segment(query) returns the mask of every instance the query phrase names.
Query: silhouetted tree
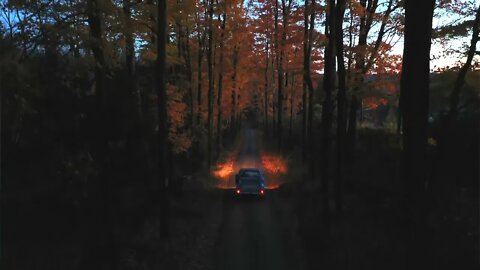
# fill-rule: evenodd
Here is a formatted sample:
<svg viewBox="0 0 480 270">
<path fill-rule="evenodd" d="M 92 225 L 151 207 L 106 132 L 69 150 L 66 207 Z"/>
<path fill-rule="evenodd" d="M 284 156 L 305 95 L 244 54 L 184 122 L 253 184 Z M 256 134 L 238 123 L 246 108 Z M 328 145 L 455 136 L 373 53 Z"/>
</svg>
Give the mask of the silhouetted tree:
<svg viewBox="0 0 480 270">
<path fill-rule="evenodd" d="M 161 208 L 160 219 L 160 234 L 164 237 L 168 237 L 169 233 L 168 224 L 168 208 L 167 187 L 166 185 L 168 173 L 168 152 L 169 150 L 167 138 L 168 134 L 167 113 L 167 87 L 166 58 L 167 26 L 167 7 L 166 0 L 158 0 L 158 9 L 157 60 L 157 85 L 158 119 L 158 173 L 160 204 Z"/>
<path fill-rule="evenodd" d="M 207 99 L 208 107 L 207 140 L 207 168 L 210 169 L 212 162 L 212 152 L 213 130 L 213 119 L 214 85 L 214 57 L 213 53 L 214 47 L 213 22 L 214 6 L 214 0 L 209 0 L 208 5 L 208 43 L 207 54 L 208 76 L 208 101 Z"/>
<path fill-rule="evenodd" d="M 480 38 L 480 4 L 477 10 L 476 15 L 472 28 L 472 35 L 470 45 L 467 54 L 467 60 L 461 68 L 458 75 L 454 85 L 454 88 L 451 95 L 450 102 L 450 108 L 449 115 L 450 121 L 454 121 L 457 113 L 461 90 L 465 82 L 465 78 L 467 73 L 471 67 L 472 61 L 476 53 L 480 53 L 477 50 L 477 43 Z"/>
<path fill-rule="evenodd" d="M 336 23 L 335 27 L 336 37 L 336 51 L 337 63 L 338 83 L 337 106 L 337 134 L 336 143 L 337 157 L 335 187 L 336 209 L 341 211 L 342 205 L 342 191 L 344 166 L 346 126 L 346 95 L 347 91 L 346 82 L 346 73 L 344 60 L 343 29 L 343 22 L 345 10 L 345 0 L 337 0 L 336 11 Z"/>
<path fill-rule="evenodd" d="M 328 183 L 330 160 L 330 151 L 331 135 L 333 112 L 333 106 L 332 93 L 334 92 L 335 84 L 335 26 L 336 22 L 335 5 L 335 0 L 329 0 L 327 9 L 328 13 L 326 18 L 325 31 L 328 41 L 325 50 L 325 63 L 323 83 L 323 90 L 325 94 L 322 110 L 321 135 L 321 165 L 320 163 L 321 171 L 321 178 L 324 201 L 324 207 L 328 210 Z"/>
<path fill-rule="evenodd" d="M 406 225 L 409 234 L 408 239 L 408 254 L 406 263 L 408 268 L 428 268 L 428 253 L 429 231 L 427 226 L 428 198 L 425 187 L 425 183 L 428 178 L 428 165 L 427 148 L 428 126 L 429 96 L 430 64 L 430 53 L 432 30 L 432 19 L 435 4 L 435 0 L 421 1 L 405 0 L 405 40 L 403 56 L 403 63 L 401 81 L 401 92 L 403 123 L 403 142 L 404 146 L 403 155 L 403 178 L 407 187 L 407 196 L 405 202 Z"/>
<path fill-rule="evenodd" d="M 221 151 L 222 145 L 222 107 L 223 85 L 223 80 L 224 58 L 224 48 L 225 30 L 227 18 L 227 0 L 223 0 L 222 5 L 222 13 L 219 17 L 221 31 L 219 45 L 220 54 L 219 65 L 220 66 L 219 71 L 218 84 L 217 107 L 218 111 L 217 112 L 217 134 L 216 149 L 218 155 Z M 218 6 L 218 0 L 217 3 Z"/>
<path fill-rule="evenodd" d="M 315 18 L 315 0 L 311 0 L 310 5 L 308 0 L 305 0 L 304 15 L 304 68 L 303 72 L 304 77 L 303 94 L 302 101 L 303 105 L 302 116 L 302 133 L 303 155 L 305 159 L 307 154 L 307 149 L 313 150 L 312 130 L 313 112 L 313 105 L 314 89 L 311 77 L 311 55 L 313 43 L 313 37 Z M 312 162 L 310 162 L 310 169 L 312 166 Z M 309 155 L 313 154 L 310 150 Z M 311 161 L 314 158 L 310 158 Z"/>
<path fill-rule="evenodd" d="M 95 61 L 95 83 L 96 105 L 96 116 L 91 118 L 95 120 L 96 138 L 94 151 L 99 171 L 98 183 L 90 192 L 92 194 L 88 203 L 86 218 L 87 220 L 89 234 L 86 245 L 85 243 L 82 261 L 82 267 L 89 267 L 94 269 L 100 263 L 99 260 L 108 260 L 108 263 L 112 263 L 112 246 L 113 242 L 112 225 L 109 213 L 110 176 L 108 170 L 108 149 L 107 145 L 109 132 L 106 127 L 107 121 L 107 64 L 103 47 L 104 37 L 104 31 L 102 26 L 102 22 L 104 17 L 104 6 L 97 0 L 89 0 L 87 4 L 87 12 L 88 24 L 90 31 L 90 35 L 93 41 L 91 47 Z M 97 254 L 103 251 L 106 251 L 104 258 L 100 259 Z"/>
</svg>

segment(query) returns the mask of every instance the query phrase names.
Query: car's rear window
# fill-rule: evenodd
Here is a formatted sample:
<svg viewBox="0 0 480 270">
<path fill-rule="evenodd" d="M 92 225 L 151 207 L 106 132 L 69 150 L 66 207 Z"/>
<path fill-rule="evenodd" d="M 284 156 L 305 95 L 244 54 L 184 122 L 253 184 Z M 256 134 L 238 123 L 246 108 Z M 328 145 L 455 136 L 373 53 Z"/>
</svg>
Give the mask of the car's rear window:
<svg viewBox="0 0 480 270">
<path fill-rule="evenodd" d="M 241 176 L 246 177 L 257 177 L 259 176 L 259 172 L 257 171 L 250 170 L 246 170 L 242 172 Z"/>
<path fill-rule="evenodd" d="M 258 186 L 260 183 L 260 179 L 256 178 L 244 178 L 246 179 L 241 179 L 241 182 L 240 182 L 242 186 L 248 186 L 253 185 Z"/>
</svg>

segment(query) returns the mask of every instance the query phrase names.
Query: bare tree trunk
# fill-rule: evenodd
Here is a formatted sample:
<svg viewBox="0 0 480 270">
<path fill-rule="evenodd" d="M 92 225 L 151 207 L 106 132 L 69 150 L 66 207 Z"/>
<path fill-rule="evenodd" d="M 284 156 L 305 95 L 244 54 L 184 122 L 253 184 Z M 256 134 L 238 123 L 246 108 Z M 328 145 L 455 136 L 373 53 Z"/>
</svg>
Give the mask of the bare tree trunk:
<svg viewBox="0 0 480 270">
<path fill-rule="evenodd" d="M 269 83 L 268 77 L 269 59 L 269 43 L 267 39 L 266 44 L 266 52 L 265 69 L 264 80 L 265 78 L 264 91 L 264 114 L 265 130 L 267 137 L 269 133 L 269 127 L 268 114 L 269 108 L 268 104 L 269 98 L 268 99 Z"/>
<path fill-rule="evenodd" d="M 278 147 L 281 148 L 282 125 L 281 121 L 282 115 L 283 87 L 284 89 L 283 78 L 283 48 L 280 46 L 284 43 L 279 41 L 279 8 L 278 1 L 280 0 L 275 0 L 275 13 L 274 17 L 275 25 L 275 44 L 276 56 L 277 78 L 278 80 L 277 85 L 278 89 L 277 90 L 277 120 L 276 134 L 278 141 Z M 282 35 L 282 41 L 283 39 L 283 33 Z M 285 27 L 285 25 L 282 26 Z"/>
<path fill-rule="evenodd" d="M 237 92 L 236 88 L 237 88 L 236 82 L 237 74 L 238 56 L 239 50 L 237 46 L 235 44 L 233 52 L 233 67 L 232 82 L 231 103 L 232 107 L 231 110 L 231 129 L 232 139 L 235 134 L 236 134 L 237 123 Z"/>
<path fill-rule="evenodd" d="M 200 123 L 202 118 L 202 57 L 203 52 L 202 45 L 199 44 L 198 49 L 198 59 L 197 66 L 198 70 L 197 77 L 197 123 L 201 124 Z"/>
<path fill-rule="evenodd" d="M 336 35 L 336 50 L 338 77 L 337 111 L 337 141 L 336 145 L 337 155 L 337 162 L 335 186 L 335 203 L 337 212 L 342 210 L 342 198 L 344 162 L 344 147 L 346 131 L 346 73 L 344 59 L 343 30 L 343 22 L 345 10 L 345 0 L 337 0 L 336 13 L 336 23 L 335 27 Z"/>
<path fill-rule="evenodd" d="M 140 91 L 136 88 L 135 67 L 135 53 L 133 33 L 133 28 L 131 14 L 131 6 L 132 4 L 130 0 L 123 0 L 123 11 L 125 18 L 125 26 L 124 30 L 125 44 L 125 60 L 127 71 L 128 88 L 131 96 L 134 101 L 135 107 L 134 105 L 135 121 L 138 121 L 141 116 L 141 104 Z"/>
<path fill-rule="evenodd" d="M 168 160 L 168 154 L 169 150 L 168 143 L 168 135 L 167 100 L 166 59 L 167 25 L 167 3 L 166 5 L 167 0 L 158 0 L 158 5 L 157 56 L 157 91 L 158 113 L 158 177 L 160 189 L 160 206 L 161 210 L 160 217 L 160 234 L 164 237 L 169 237 L 169 230 L 168 226 L 169 214 L 169 203 L 167 195 Z"/>
<path fill-rule="evenodd" d="M 312 180 L 314 177 L 314 164 L 313 151 L 314 147 L 313 132 L 312 125 L 313 127 L 313 121 L 314 89 L 311 76 L 311 55 L 313 39 L 313 35 L 315 18 L 315 0 L 311 0 L 310 8 L 309 6 L 308 11 L 310 14 L 309 28 L 308 25 L 308 15 L 306 12 L 304 20 L 305 25 L 304 42 L 304 79 L 305 87 L 308 93 L 304 93 L 305 97 L 304 105 L 305 123 L 305 129 L 304 144 L 306 149 L 308 145 L 308 150 L 305 149 L 304 153 L 305 157 L 308 153 L 309 167 L 309 171 Z M 305 1 L 305 5 L 307 5 L 307 1 Z"/>
<path fill-rule="evenodd" d="M 278 122 L 277 126 L 278 146 L 280 150 L 282 148 L 283 134 L 283 105 L 284 93 L 285 89 L 283 64 L 285 55 L 285 47 L 287 39 L 287 29 L 288 21 L 292 0 L 282 0 L 282 35 L 280 43 L 279 53 L 279 57 L 277 58 L 278 76 L 278 94 L 277 99 L 278 107 L 277 114 Z M 276 15 L 276 26 L 277 30 L 278 30 L 278 0 L 276 0 L 276 8 L 277 6 Z M 278 31 L 277 32 L 277 39 L 278 37 Z"/>
<path fill-rule="evenodd" d="M 218 111 L 217 116 L 217 135 L 216 148 L 217 156 L 220 152 L 222 147 L 222 110 L 221 105 L 222 107 L 223 87 L 223 73 L 224 51 L 224 41 L 225 31 L 227 16 L 227 0 L 223 0 L 223 20 L 219 18 L 221 22 L 221 28 L 220 45 L 219 43 L 220 49 L 220 55 L 219 64 L 220 66 L 219 71 L 218 86 L 217 107 Z"/>
<path fill-rule="evenodd" d="M 147 0 L 147 4 L 151 7 L 151 11 L 149 14 L 149 22 L 151 23 L 152 29 L 154 29 L 157 24 L 157 17 L 155 13 L 156 13 L 157 8 L 155 4 L 154 0 Z M 152 31 L 150 35 L 150 41 L 152 48 L 156 48 L 157 37 L 154 32 L 155 31 Z"/>
<path fill-rule="evenodd" d="M 275 101 L 275 89 L 276 85 L 275 79 L 276 71 L 274 62 L 277 57 L 275 45 L 274 47 L 275 49 L 275 56 L 274 58 L 272 54 L 271 60 L 271 64 L 272 78 L 271 83 L 272 81 L 272 100 L 271 104 L 272 108 L 272 137 L 275 137 L 275 134 L 277 130 L 276 105 L 277 104 Z"/>
<path fill-rule="evenodd" d="M 406 218 L 406 226 L 405 231 L 409 233 L 407 240 L 408 248 L 406 268 L 426 268 L 430 265 L 429 254 L 430 231 L 428 227 L 428 197 L 425 187 L 426 179 L 428 179 L 428 165 L 427 146 L 428 130 L 430 55 L 432 22 L 435 0 L 421 1 L 405 0 L 405 26 L 403 62 L 401 82 L 401 92 L 403 123 L 404 162 L 403 167 L 403 177 L 406 184 L 408 193 L 404 202 Z"/>
<path fill-rule="evenodd" d="M 359 49 L 355 56 L 356 63 L 355 64 L 354 85 L 351 99 L 348 124 L 347 137 L 346 136 L 347 144 L 348 167 L 352 167 L 353 161 L 353 156 L 356 146 L 357 115 L 358 110 L 361 109 L 362 100 L 359 93 L 364 81 L 365 72 L 363 72 L 365 68 L 365 61 L 367 53 L 366 49 L 368 34 L 372 24 L 375 11 L 378 5 L 378 0 L 360 0 L 360 4 L 365 10 L 365 11 L 360 20 L 359 39 L 358 45 Z"/>
<path fill-rule="evenodd" d="M 480 37 L 480 5 L 477 10 L 475 20 L 473 26 L 473 31 L 470 46 L 467 55 L 467 59 L 465 63 L 461 68 L 458 75 L 456 80 L 454 86 L 450 99 L 450 108 L 449 115 L 450 121 L 454 121 L 456 117 L 459 103 L 461 90 L 465 82 L 465 78 L 467 73 L 471 66 L 472 61 L 475 54 L 476 53 L 477 43 Z"/>
<path fill-rule="evenodd" d="M 394 0 L 389 0 L 387 8 L 382 17 L 382 22 L 380 26 L 380 27 L 374 47 L 368 59 L 366 59 L 366 55 L 364 55 L 366 62 L 362 71 L 365 75 L 371 67 L 372 67 L 375 62 L 378 52 L 383 40 L 383 38 L 386 32 L 386 29 L 387 23 L 391 13 L 396 9 L 400 7 L 400 6 L 397 2 L 397 6 L 393 6 L 394 2 Z M 377 5 L 379 4 L 376 2 L 374 2 L 371 8 L 370 16 L 373 17 Z"/>
<path fill-rule="evenodd" d="M 157 19 L 157 9 L 158 11 L 157 3 L 153 0 L 146 0 L 147 5 L 149 9 L 148 16 L 148 22 L 151 28 L 149 32 L 148 36 L 150 40 L 149 46 L 153 52 L 157 50 L 157 34 L 154 30 L 158 26 Z M 156 95 L 156 82 L 157 78 L 151 75 L 149 79 L 152 86 L 147 94 L 148 95 Z M 147 113 L 149 109 L 148 106 L 148 102 L 144 102 L 142 110 L 143 113 Z M 149 167 L 156 170 L 156 164 L 151 163 Z"/>
<path fill-rule="evenodd" d="M 453 159 L 457 158 L 458 153 L 458 144 L 456 143 L 458 131 L 455 122 L 457 118 L 459 104 L 461 92 L 467 73 L 470 68 L 476 49 L 476 45 L 479 39 L 480 23 L 480 5 L 476 13 L 476 17 L 473 26 L 472 36 L 470 46 L 467 52 L 467 57 L 466 61 L 460 70 L 455 81 L 453 90 L 450 97 L 450 105 L 448 113 L 441 121 L 441 126 L 437 140 L 437 144 L 433 167 L 433 171 L 429 185 L 429 189 L 435 194 L 436 204 L 440 209 L 445 209 L 451 206 L 456 196 L 455 191 L 458 186 L 458 181 L 450 176 L 458 174 L 451 165 Z"/>
<path fill-rule="evenodd" d="M 200 31 L 198 34 L 198 50 L 197 69 L 198 69 L 197 78 L 197 124 L 200 124 L 201 120 L 202 104 L 202 61 L 204 49 L 203 48 L 205 39 L 205 35 L 202 36 L 204 37 L 200 37 Z"/>
<path fill-rule="evenodd" d="M 401 97 L 399 94 L 398 100 L 397 117 L 397 122 L 396 131 L 397 141 L 400 145 L 401 140 L 402 126 L 402 117 L 401 108 L 402 106 Z"/>
<path fill-rule="evenodd" d="M 326 33 L 328 41 L 325 51 L 325 63 L 323 85 L 323 89 L 325 93 L 325 98 L 323 104 L 321 129 L 322 133 L 321 140 L 322 140 L 321 147 L 321 172 L 322 190 L 324 201 L 325 213 L 328 213 L 329 206 L 328 193 L 328 183 L 330 159 L 329 155 L 330 151 L 332 120 L 333 106 L 332 95 L 335 85 L 335 16 L 335 0 L 328 0 L 329 13 L 327 14 L 326 29 Z"/>
<path fill-rule="evenodd" d="M 195 120 L 194 109 L 194 97 L 193 78 L 192 63 L 191 59 L 190 36 L 190 30 L 188 26 L 188 22 L 186 22 L 186 29 L 185 38 L 186 40 L 184 46 L 184 59 L 186 64 L 186 68 L 187 78 L 189 82 L 188 90 L 188 99 L 187 103 L 189 108 L 189 121 L 190 126 L 193 126 Z"/>
<path fill-rule="evenodd" d="M 207 150 L 207 168 L 209 169 L 211 168 L 212 158 L 213 120 L 213 110 L 214 88 L 214 81 L 213 58 L 213 10 L 213 0 L 209 0 L 208 12 L 209 16 L 208 37 L 207 61 L 208 67 L 208 80 L 209 84 L 208 91 L 208 113 Z"/>
<path fill-rule="evenodd" d="M 294 73 L 292 73 L 291 86 L 291 91 L 290 89 L 291 94 L 290 99 L 290 110 L 289 129 L 289 139 L 292 140 L 292 132 L 293 122 L 294 106 L 295 96 L 294 89 L 295 77 Z"/>
<path fill-rule="evenodd" d="M 308 108 L 307 103 L 308 90 L 307 81 L 307 73 L 310 73 L 308 66 L 309 66 L 310 62 L 308 51 L 309 38 L 308 37 L 308 32 L 309 25 L 308 20 L 309 12 L 311 12 L 311 8 L 309 6 L 309 0 L 304 0 L 304 31 L 303 50 L 304 54 L 303 63 L 303 83 L 302 87 L 303 91 L 302 98 L 302 156 L 303 160 L 306 160 L 307 142 L 307 112 Z"/>
<path fill-rule="evenodd" d="M 91 195 L 89 200 L 85 217 L 87 219 L 89 235 L 86 241 L 82 261 L 82 267 L 87 268 L 94 266 L 96 260 L 98 260 L 97 253 L 103 250 L 108 251 L 103 257 L 110 266 L 113 262 L 113 256 L 112 251 L 113 245 L 112 220 L 109 209 L 110 176 L 108 169 L 108 149 L 107 145 L 108 141 L 108 131 L 105 127 L 108 120 L 106 115 L 107 111 L 107 98 L 106 77 L 107 67 L 103 45 L 103 30 L 102 25 L 103 15 L 103 11 L 98 0 L 89 0 L 87 4 L 87 17 L 90 30 L 90 35 L 92 39 L 92 45 L 91 49 L 95 60 L 95 76 L 96 108 L 95 123 L 97 133 L 94 148 L 94 155 L 99 171 L 97 184 L 89 191 Z"/>
</svg>

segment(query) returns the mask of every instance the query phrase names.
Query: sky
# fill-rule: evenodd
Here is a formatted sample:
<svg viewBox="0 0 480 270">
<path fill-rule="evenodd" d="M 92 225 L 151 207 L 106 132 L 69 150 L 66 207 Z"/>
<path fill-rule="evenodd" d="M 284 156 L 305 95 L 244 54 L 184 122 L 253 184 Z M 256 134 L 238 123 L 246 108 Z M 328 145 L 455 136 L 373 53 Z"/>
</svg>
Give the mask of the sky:
<svg viewBox="0 0 480 270">
<path fill-rule="evenodd" d="M 464 52 L 462 55 L 458 54 L 454 54 L 446 56 L 442 53 L 451 48 L 457 48 L 462 51 L 466 51 L 471 39 L 471 30 L 469 36 L 452 40 L 444 44 L 434 40 L 432 41 L 431 54 L 431 70 L 435 71 L 440 68 L 446 68 L 454 66 L 459 62 L 465 62 L 466 58 Z M 439 13 L 440 16 L 435 16 L 432 23 L 434 29 L 443 26 L 448 25 L 452 22 L 457 22 L 466 19 L 472 19 L 474 14 L 469 18 L 465 17 L 461 17 L 461 15 L 450 12 L 446 13 Z M 398 42 L 393 47 L 392 52 L 393 54 L 402 55 L 403 51 L 403 38 L 400 38 Z M 480 4 L 480 0 L 447 0 L 450 1 L 465 3 L 469 3 L 477 8 Z M 7 28 L 7 24 L 3 13 L 0 18 L 0 22 Z M 474 59 L 474 61 L 480 62 L 480 56 L 477 55 Z M 250 1 L 246 0 L 243 5 L 249 5 Z M 480 52 L 480 43 L 478 43 L 477 48 Z M 11 17 L 15 19 L 15 16 Z"/>
<path fill-rule="evenodd" d="M 471 40 L 472 31 L 469 31 L 468 36 L 459 38 L 453 40 L 449 40 L 443 44 L 437 40 L 432 40 L 431 51 L 431 60 L 430 65 L 431 71 L 457 66 L 459 62 L 464 63 L 466 60 L 466 53 Z M 432 28 L 435 29 L 452 24 L 453 21 L 457 23 L 467 19 L 474 19 L 474 15 L 467 17 L 451 12 L 444 12 L 438 9 L 435 11 L 437 12 L 432 21 Z M 397 43 L 393 46 L 392 51 L 393 54 L 402 55 L 403 53 L 404 41 L 402 36 Z M 449 0 L 461 3 L 468 3 L 476 8 L 480 5 L 480 0 Z M 446 55 L 444 53 L 451 48 L 455 48 L 465 53 Z M 476 55 L 474 61 L 480 62 L 480 56 Z M 477 50 L 480 51 L 480 42 L 477 45 Z"/>
</svg>

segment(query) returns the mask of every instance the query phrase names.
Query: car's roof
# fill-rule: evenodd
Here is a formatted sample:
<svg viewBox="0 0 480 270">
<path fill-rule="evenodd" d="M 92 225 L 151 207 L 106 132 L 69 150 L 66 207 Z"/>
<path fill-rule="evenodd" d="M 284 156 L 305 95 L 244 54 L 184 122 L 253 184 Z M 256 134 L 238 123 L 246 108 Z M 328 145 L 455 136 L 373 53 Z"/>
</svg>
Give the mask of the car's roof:
<svg viewBox="0 0 480 270">
<path fill-rule="evenodd" d="M 261 170 L 257 168 L 241 168 L 240 171 L 256 171 L 260 172 Z"/>
</svg>

